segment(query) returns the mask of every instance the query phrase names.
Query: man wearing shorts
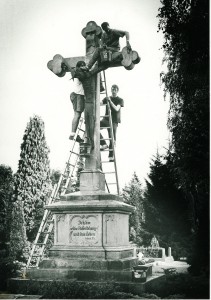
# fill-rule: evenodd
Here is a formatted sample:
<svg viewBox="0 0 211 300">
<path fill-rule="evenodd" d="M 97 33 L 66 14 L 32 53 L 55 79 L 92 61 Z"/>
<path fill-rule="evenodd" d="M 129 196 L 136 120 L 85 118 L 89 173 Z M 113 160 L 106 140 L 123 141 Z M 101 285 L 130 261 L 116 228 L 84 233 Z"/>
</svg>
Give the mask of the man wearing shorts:
<svg viewBox="0 0 211 300">
<path fill-rule="evenodd" d="M 72 122 L 72 131 L 69 138 L 71 140 L 73 140 L 78 126 L 81 115 L 84 110 L 85 106 L 85 99 L 83 86 L 81 82 L 78 78 L 74 78 L 74 89 L 72 93 L 70 95 L 70 99 L 72 103 L 74 111 L 74 116 Z M 80 66 L 84 65 L 86 64 L 82 61 L 78 61 L 76 65 L 76 69 L 82 67 Z M 80 143 L 83 142 L 83 139 L 78 135 L 77 134 L 76 141 Z"/>
</svg>

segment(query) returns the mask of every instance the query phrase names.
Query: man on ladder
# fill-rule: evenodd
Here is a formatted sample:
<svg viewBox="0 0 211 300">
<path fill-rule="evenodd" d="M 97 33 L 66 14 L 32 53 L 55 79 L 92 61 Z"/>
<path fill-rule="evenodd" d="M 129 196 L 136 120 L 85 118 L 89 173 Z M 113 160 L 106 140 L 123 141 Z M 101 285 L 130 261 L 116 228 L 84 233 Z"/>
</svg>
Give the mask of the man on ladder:
<svg viewBox="0 0 211 300">
<path fill-rule="evenodd" d="M 72 103 L 74 111 L 74 116 L 72 122 L 72 131 L 69 137 L 70 140 L 73 140 L 75 136 L 79 123 L 79 121 L 81 117 L 82 112 L 84 111 L 85 105 L 85 99 L 83 86 L 81 81 L 77 78 L 74 78 L 73 76 L 74 85 L 74 89 L 70 95 L 70 99 Z M 83 61 L 78 61 L 76 65 L 76 71 L 82 67 L 83 66 L 85 66 L 85 62 Z M 79 136 L 81 135 L 77 135 L 76 138 L 76 142 L 82 143 L 84 140 Z"/>
<path fill-rule="evenodd" d="M 110 141 L 109 146 L 109 161 L 114 161 L 113 149 L 112 140 L 112 136 L 111 132 L 112 128 L 108 128 L 110 127 L 109 120 L 109 114 L 108 105 L 110 105 L 113 131 L 114 140 L 116 143 L 116 136 L 118 124 L 119 123 L 121 122 L 121 107 L 124 107 L 124 103 L 123 99 L 117 96 L 117 95 L 119 91 L 119 87 L 115 84 L 113 84 L 111 88 L 111 90 L 112 96 L 108 97 L 106 97 L 102 100 L 101 105 L 103 105 L 107 104 L 106 109 L 105 115 L 101 121 L 100 120 L 100 125 L 101 129 L 106 128 L 107 128 Z M 100 140 L 101 150 L 104 150 L 108 148 L 108 146 L 103 138 L 102 134 L 100 134 Z"/>
</svg>

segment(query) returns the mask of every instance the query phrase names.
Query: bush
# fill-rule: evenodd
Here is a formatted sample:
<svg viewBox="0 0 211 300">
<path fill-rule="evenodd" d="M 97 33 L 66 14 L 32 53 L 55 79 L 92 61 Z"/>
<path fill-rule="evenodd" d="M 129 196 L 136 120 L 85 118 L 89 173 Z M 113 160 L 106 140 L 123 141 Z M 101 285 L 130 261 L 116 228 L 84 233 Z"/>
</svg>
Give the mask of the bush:
<svg viewBox="0 0 211 300">
<path fill-rule="evenodd" d="M 19 289 L 15 286 L 14 291 L 15 289 L 16 294 L 19 293 L 28 295 L 33 294 L 37 294 L 41 295 L 45 299 L 111 299 L 110 295 L 118 290 L 120 288 L 115 287 L 113 283 L 97 282 L 85 282 L 69 281 L 71 280 L 65 281 L 46 281 L 40 282 L 31 280 L 26 282 L 24 286 L 22 284 Z M 13 290 L 13 288 L 10 289 Z"/>
<path fill-rule="evenodd" d="M 18 261 L 12 261 L 10 258 L 6 257 L 4 258 L 2 258 L 0 262 L 0 291 L 3 291 L 7 289 L 7 281 L 9 278 L 16 277 L 23 277 L 23 267 L 26 265 Z"/>
<path fill-rule="evenodd" d="M 7 286 L 7 279 L 8 279 L 11 272 L 10 267 L 7 260 L 5 259 L 1 259 L 0 264 L 0 291 L 2 291 L 6 290 Z"/>
<path fill-rule="evenodd" d="M 167 297 L 163 299 L 184 299 L 185 297 L 185 295 L 183 294 L 173 294 L 175 295 L 170 295 Z"/>
<path fill-rule="evenodd" d="M 110 297 L 113 299 L 136 299 L 136 298 L 140 299 L 140 297 L 138 296 L 134 296 L 133 294 L 124 292 L 115 292 L 111 294 L 110 293 Z"/>
<path fill-rule="evenodd" d="M 166 281 L 159 286 L 159 290 L 156 289 L 155 291 L 151 290 L 151 292 L 154 292 L 159 296 L 163 298 L 167 298 L 171 297 L 170 299 L 174 299 L 172 297 L 177 297 L 174 295 L 182 295 L 182 298 L 189 299 L 209 299 L 209 280 L 207 277 L 203 276 L 192 276 L 189 274 L 172 274 L 166 276 Z"/>
</svg>

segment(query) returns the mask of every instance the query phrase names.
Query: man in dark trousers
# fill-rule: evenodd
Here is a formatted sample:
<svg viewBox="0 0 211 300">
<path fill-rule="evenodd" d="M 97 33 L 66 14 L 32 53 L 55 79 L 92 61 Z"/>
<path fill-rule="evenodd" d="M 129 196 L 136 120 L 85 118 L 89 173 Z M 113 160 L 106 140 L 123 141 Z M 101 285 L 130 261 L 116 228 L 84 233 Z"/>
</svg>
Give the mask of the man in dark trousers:
<svg viewBox="0 0 211 300">
<path fill-rule="evenodd" d="M 96 48 L 92 57 L 85 68 L 87 68 L 87 70 L 90 70 L 97 60 L 100 64 L 104 62 L 101 59 L 101 54 L 105 49 L 111 53 L 111 61 L 113 62 L 120 61 L 123 59 L 122 54 L 120 51 L 120 46 L 119 39 L 125 36 L 126 38 L 126 46 L 129 52 L 131 50 L 131 46 L 129 42 L 129 33 L 126 31 L 111 29 L 109 23 L 104 21 L 101 25 L 101 26 L 103 30 L 102 37 L 101 35 L 100 47 Z M 102 69 L 106 69 L 106 66 L 105 68 Z"/>
<path fill-rule="evenodd" d="M 104 105 L 108 103 L 110 106 L 111 112 L 111 116 L 113 128 L 114 141 L 116 142 L 116 136 L 118 124 L 121 122 L 121 107 L 124 107 L 124 103 L 123 99 L 117 96 L 117 95 L 119 91 L 119 87 L 115 84 L 111 86 L 111 90 L 112 96 L 104 98 L 101 103 L 101 105 Z M 109 120 L 109 116 L 108 118 L 109 113 L 108 109 L 108 105 L 107 104 L 105 115 L 101 121 L 100 120 L 100 124 L 101 130 L 103 127 L 110 127 Z M 100 140 L 101 150 L 104 150 L 108 148 L 108 146 L 103 138 L 102 134 L 100 134 Z M 110 139 L 109 149 L 110 149 L 109 154 L 109 161 L 114 161 L 114 159 L 111 140 Z M 108 128 L 108 134 L 109 138 L 111 138 L 111 133 L 110 128 Z"/>
</svg>

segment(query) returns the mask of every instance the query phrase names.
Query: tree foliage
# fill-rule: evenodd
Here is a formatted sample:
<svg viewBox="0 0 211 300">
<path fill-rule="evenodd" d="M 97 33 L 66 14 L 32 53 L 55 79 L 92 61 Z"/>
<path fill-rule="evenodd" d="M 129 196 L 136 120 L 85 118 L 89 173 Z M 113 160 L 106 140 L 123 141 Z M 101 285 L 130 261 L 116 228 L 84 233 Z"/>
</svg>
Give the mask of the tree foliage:
<svg viewBox="0 0 211 300">
<path fill-rule="evenodd" d="M 60 170 L 56 170 L 52 169 L 51 171 L 51 175 L 50 176 L 51 182 L 53 186 L 59 182 L 59 179 L 61 175 L 61 171 Z"/>
<path fill-rule="evenodd" d="M 22 201 L 23 210 L 27 236 L 29 241 L 33 241 L 35 237 L 41 221 L 44 211 L 44 206 L 49 195 L 50 181 L 50 169 L 48 156 L 49 152 L 49 149 L 46 143 L 44 128 L 44 123 L 39 116 L 33 116 L 28 123 L 23 137 L 23 141 L 21 145 L 21 150 L 17 173 L 15 174 L 14 191 L 14 200 L 20 205 L 19 201 Z"/>
<path fill-rule="evenodd" d="M 0 240 L 3 244 L 9 241 L 9 236 L 11 220 L 11 213 L 12 205 L 11 198 L 13 190 L 13 174 L 12 170 L 9 166 L 1 165 L 0 166 Z"/>
<path fill-rule="evenodd" d="M 11 223 L 10 237 L 9 256 L 9 257 L 11 261 L 15 262 L 16 260 L 22 262 L 26 262 L 28 256 L 29 248 L 29 244 L 27 240 L 26 232 L 26 228 L 24 219 L 23 202 L 20 198 L 13 203 L 13 205 Z"/>
<path fill-rule="evenodd" d="M 209 235 L 204 235 L 209 229 L 209 118 L 209 0 L 186 0 L 182 1 L 172 0 L 161 0 L 162 6 L 159 12 L 159 28 L 164 34 L 165 41 L 163 45 L 168 71 L 161 76 L 165 91 L 170 96 L 170 107 L 168 123 L 169 128 L 172 134 L 172 148 L 173 168 L 178 180 L 178 184 L 182 189 L 185 194 L 188 201 L 191 214 L 192 227 L 192 231 L 195 237 L 196 246 L 195 244 L 196 254 L 195 261 L 198 265 L 196 272 L 203 266 L 208 265 L 209 249 Z"/>
<path fill-rule="evenodd" d="M 141 229 L 141 225 L 145 218 L 143 207 L 143 193 L 141 184 L 139 179 L 135 172 L 134 173 L 131 180 L 128 185 L 125 186 L 122 193 L 123 199 L 124 202 L 135 207 L 135 211 L 134 212 L 130 214 L 129 219 L 130 237 L 131 241 L 132 241 L 140 245 L 142 243 L 142 239 L 140 233 Z"/>
<path fill-rule="evenodd" d="M 172 169 L 171 155 L 169 154 L 161 156 L 157 153 L 150 166 L 150 171 L 148 175 L 149 180 L 146 180 L 146 188 L 144 194 L 144 208 L 146 219 L 143 228 L 152 235 L 155 235 L 158 239 L 161 247 L 166 247 L 171 246 L 173 251 L 173 256 L 177 259 L 181 256 L 187 256 L 188 250 L 188 244 L 190 241 L 190 222 L 188 218 L 188 206 L 183 193 L 177 186 L 177 182 Z"/>
</svg>

